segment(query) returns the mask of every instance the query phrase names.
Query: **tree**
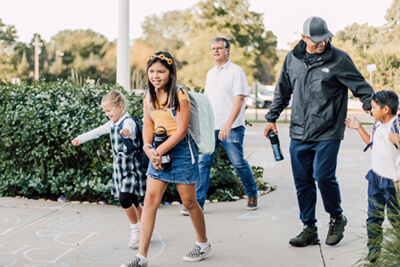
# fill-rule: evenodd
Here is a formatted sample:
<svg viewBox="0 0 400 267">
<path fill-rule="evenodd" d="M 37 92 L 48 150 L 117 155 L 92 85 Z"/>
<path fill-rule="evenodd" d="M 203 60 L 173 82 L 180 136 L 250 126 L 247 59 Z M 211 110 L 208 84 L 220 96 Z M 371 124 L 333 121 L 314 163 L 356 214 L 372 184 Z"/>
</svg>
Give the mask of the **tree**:
<svg viewBox="0 0 400 267">
<path fill-rule="evenodd" d="M 145 85 L 147 81 L 146 66 L 147 58 L 155 52 L 148 44 L 141 40 L 137 40 L 131 48 L 130 53 L 131 74 L 132 79 L 131 83 L 133 89 L 141 89 L 145 88 Z"/>
<path fill-rule="evenodd" d="M 204 86 L 206 72 L 215 64 L 211 56 L 210 43 L 213 38 L 219 36 L 226 36 L 232 42 L 231 59 L 243 68 L 246 73 L 250 83 L 257 79 L 270 84 L 274 79 L 273 68 L 278 59 L 275 52 L 277 43 L 276 38 L 270 31 L 266 31 L 262 19 L 262 14 L 249 10 L 249 4 L 247 0 L 206 0 L 200 2 L 188 10 L 166 12 L 159 17 L 155 16 L 148 17 L 143 25 L 143 34 L 141 39 L 155 51 L 166 50 L 174 55 L 179 69 L 178 80 L 184 84 L 194 86 Z"/>
<path fill-rule="evenodd" d="M 14 25 L 7 25 L 2 22 L 2 19 L 0 19 L 0 39 L 6 46 L 10 46 L 14 44 L 17 37 L 17 32 Z"/>
<path fill-rule="evenodd" d="M 218 30 L 227 32 L 230 40 L 235 46 L 243 48 L 243 55 L 247 58 L 252 58 L 254 70 L 251 72 L 253 77 L 263 83 L 270 84 L 274 81 L 273 67 L 278 60 L 276 53 L 277 37 L 270 31 L 266 31 L 263 22 L 263 14 L 248 10 L 251 4 L 246 0 L 207 0 L 199 3 L 200 11 L 198 15 L 206 20 L 206 24 L 212 27 L 216 27 Z"/>
<path fill-rule="evenodd" d="M 336 35 L 337 38 L 345 43 L 347 40 L 351 40 L 353 45 L 363 50 L 365 54 L 367 47 L 373 45 L 377 45 L 377 44 L 381 38 L 380 35 L 380 31 L 379 27 L 369 26 L 368 23 L 361 24 L 353 23 L 352 25 L 346 26 L 344 30 L 339 31 Z"/>
<path fill-rule="evenodd" d="M 397 43 L 400 39 L 399 35 L 400 33 L 400 0 L 393 0 L 392 4 L 391 4 L 390 8 L 387 9 L 387 14 L 386 12 L 385 18 L 387 22 L 385 26 L 384 27 L 386 31 L 386 33 L 385 31 L 386 41 L 390 43 L 391 42 Z"/>
<path fill-rule="evenodd" d="M 61 74 L 56 76 L 62 78 L 68 78 L 72 69 L 76 70 L 80 76 L 84 79 L 88 78 L 98 80 L 102 82 L 109 82 L 106 77 L 110 78 L 108 74 L 112 72 L 101 63 L 102 59 L 106 54 L 112 45 L 104 36 L 89 29 L 90 30 L 64 30 L 59 32 L 54 36 L 51 39 L 48 45 L 49 53 L 52 59 L 52 64 L 55 64 L 57 51 L 61 51 L 63 54 L 62 59 L 62 63 L 65 67 L 61 68 L 62 70 Z M 53 73 L 53 77 L 57 73 Z M 55 68 L 51 69 L 54 72 Z M 102 72 L 108 72 L 105 74 Z"/>
<path fill-rule="evenodd" d="M 10 83 L 12 78 L 17 76 L 17 71 L 13 64 L 12 65 L 10 54 L 12 54 L 13 50 L 9 47 L 8 48 L 4 42 L 0 42 L 0 84 L 5 84 Z"/>
<path fill-rule="evenodd" d="M 12 25 L 8 25 L 4 24 L 0 18 L 0 83 L 10 83 L 12 78 L 17 76 L 16 66 L 14 61 L 12 59 L 14 52 L 13 48 L 15 44 L 15 41 L 17 37 L 15 27 Z"/>
<path fill-rule="evenodd" d="M 399 58 L 400 49 L 391 50 L 387 50 L 384 46 L 371 49 L 367 55 L 366 60 L 371 63 L 376 64 L 377 68 L 374 72 L 373 83 L 373 87 L 377 90 L 388 89 L 396 91 L 398 93 L 400 93 L 400 56 Z"/>
<path fill-rule="evenodd" d="M 17 66 L 17 68 L 18 74 L 21 79 L 25 80 L 28 78 L 30 67 L 29 68 L 29 63 L 27 59 L 26 52 L 27 51 L 23 50 L 23 54 L 20 62 Z"/>
<path fill-rule="evenodd" d="M 101 80 L 104 82 L 112 83 L 112 84 L 116 83 L 116 69 L 117 49 L 117 45 L 116 40 L 108 45 L 108 47 L 104 55 L 101 59 L 101 61 L 99 65 L 98 64 L 98 69 L 101 73 Z"/>
<path fill-rule="evenodd" d="M 140 39 L 146 44 L 151 47 L 154 52 L 161 51 L 175 51 L 184 46 L 184 34 L 188 31 L 190 26 L 186 23 L 188 19 L 188 10 L 184 11 L 173 10 L 173 11 L 162 13 L 160 16 L 154 15 L 147 16 L 142 24 L 143 33 Z"/>
<path fill-rule="evenodd" d="M 12 64 L 14 65 L 18 72 L 18 77 L 20 77 L 22 81 L 26 81 L 30 79 L 31 78 L 33 77 L 29 77 L 30 73 L 33 69 L 33 61 L 32 63 L 34 50 L 25 43 L 21 42 L 16 42 L 13 49 L 14 49 L 11 59 Z"/>
</svg>

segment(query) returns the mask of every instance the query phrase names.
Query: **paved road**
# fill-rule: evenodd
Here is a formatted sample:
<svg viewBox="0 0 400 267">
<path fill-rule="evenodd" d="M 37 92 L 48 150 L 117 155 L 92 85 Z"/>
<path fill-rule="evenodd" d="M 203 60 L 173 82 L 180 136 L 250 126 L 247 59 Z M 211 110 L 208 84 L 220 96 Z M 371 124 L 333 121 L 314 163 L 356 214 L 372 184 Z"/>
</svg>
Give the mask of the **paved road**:
<svg viewBox="0 0 400 267">
<path fill-rule="evenodd" d="M 219 267 L 232 266 L 270 266 L 289 267 L 350 266 L 362 257 L 366 245 L 364 224 L 367 204 L 365 175 L 369 167 L 369 153 L 362 152 L 363 145 L 356 131 L 347 130 L 345 139 L 341 147 L 337 172 L 341 189 L 344 213 L 349 219 L 344 238 L 338 246 L 331 247 L 324 244 L 328 226 L 329 217 L 324 211 L 319 197 L 317 213 L 321 245 L 299 248 L 291 247 L 287 241 L 301 231 L 295 191 L 291 174 L 289 154 L 288 124 L 278 124 L 279 134 L 285 160 L 276 163 L 273 158 L 271 147 L 263 135 L 264 124 L 254 124 L 246 130 L 245 153 L 250 163 L 265 168 L 264 179 L 277 187 L 276 191 L 260 197 L 258 210 L 250 212 L 245 210 L 246 200 L 226 203 L 210 203 L 205 206 L 208 235 L 214 249 L 204 261 L 196 263 L 184 263 L 181 258 L 194 246 L 195 236 L 189 218 L 178 214 L 182 206 L 163 206 L 159 208 L 155 232 L 153 236 L 149 252 L 150 266 L 215 266 Z M 118 266 L 137 253 L 127 247 L 129 236 L 129 227 L 124 211 L 116 206 L 67 203 L 9 198 L 0 198 L 0 266 L 65 266 Z"/>
</svg>

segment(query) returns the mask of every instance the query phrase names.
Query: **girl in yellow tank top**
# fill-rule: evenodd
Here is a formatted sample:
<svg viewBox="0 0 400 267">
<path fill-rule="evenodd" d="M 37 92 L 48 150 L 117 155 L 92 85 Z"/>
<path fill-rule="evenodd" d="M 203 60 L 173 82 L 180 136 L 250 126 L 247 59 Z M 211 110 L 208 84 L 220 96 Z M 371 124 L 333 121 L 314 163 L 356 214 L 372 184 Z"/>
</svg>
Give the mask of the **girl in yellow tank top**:
<svg viewBox="0 0 400 267">
<path fill-rule="evenodd" d="M 196 232 L 196 243 L 192 251 L 183 257 L 183 261 L 201 261 L 211 250 L 211 245 L 207 238 L 204 215 L 196 199 L 196 184 L 199 180 L 198 156 L 196 145 L 187 132 L 190 118 L 190 104 L 187 91 L 181 88 L 178 93 L 176 69 L 174 60 L 169 53 L 160 51 L 149 57 L 147 64 L 148 87 L 146 96 L 151 99 L 143 101 L 144 110 L 143 131 L 144 150 L 150 161 L 147 172 L 147 189 L 144 202 L 139 238 L 139 250 L 137 255 L 122 266 L 130 267 L 139 266 L 147 266 L 148 261 L 147 255 L 156 217 L 156 213 L 167 185 L 171 182 L 176 184 L 182 203 L 188 212 Z M 168 138 L 156 148 L 152 147 L 155 129 L 160 126 L 164 127 L 167 131 Z M 171 156 L 172 165 L 164 169 L 161 164 L 162 156 L 167 153 Z M 176 115 L 176 121 L 171 117 L 168 108 L 172 108 Z M 192 164 L 191 153 L 194 154 L 195 162 Z M 148 111 L 147 101 L 150 106 L 150 115 Z"/>
</svg>

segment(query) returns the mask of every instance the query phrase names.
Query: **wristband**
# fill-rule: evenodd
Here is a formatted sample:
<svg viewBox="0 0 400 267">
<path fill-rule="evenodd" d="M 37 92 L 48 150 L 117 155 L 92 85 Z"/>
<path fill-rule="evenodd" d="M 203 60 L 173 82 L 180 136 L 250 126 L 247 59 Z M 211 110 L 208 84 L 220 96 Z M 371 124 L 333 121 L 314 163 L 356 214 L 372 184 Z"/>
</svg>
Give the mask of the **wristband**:
<svg viewBox="0 0 400 267">
<path fill-rule="evenodd" d="M 150 147 L 150 149 L 153 149 L 153 146 L 150 144 L 148 143 L 143 145 L 143 149 L 144 151 L 146 147 Z"/>
</svg>

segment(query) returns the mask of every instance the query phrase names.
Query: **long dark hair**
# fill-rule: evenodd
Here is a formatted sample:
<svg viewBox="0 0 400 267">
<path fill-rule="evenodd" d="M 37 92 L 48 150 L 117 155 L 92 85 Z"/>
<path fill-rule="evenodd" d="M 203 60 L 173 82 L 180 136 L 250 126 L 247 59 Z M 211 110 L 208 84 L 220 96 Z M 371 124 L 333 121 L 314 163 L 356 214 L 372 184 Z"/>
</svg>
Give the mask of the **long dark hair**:
<svg viewBox="0 0 400 267">
<path fill-rule="evenodd" d="M 179 104 L 177 86 L 177 74 L 176 70 L 175 61 L 169 52 L 160 51 L 149 57 L 147 64 L 147 70 L 146 68 L 147 77 L 148 89 L 150 96 L 150 101 L 154 107 L 160 105 L 158 101 L 156 93 L 155 88 L 148 78 L 148 70 L 155 62 L 159 62 L 165 66 L 170 72 L 170 78 L 168 82 L 165 87 L 165 91 L 167 92 L 167 98 L 164 104 L 160 104 L 164 106 L 168 104 L 168 107 L 174 107 L 175 111 L 180 109 Z"/>
</svg>

